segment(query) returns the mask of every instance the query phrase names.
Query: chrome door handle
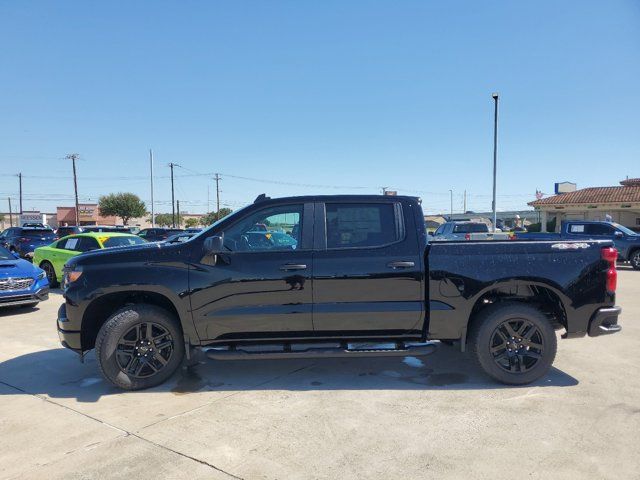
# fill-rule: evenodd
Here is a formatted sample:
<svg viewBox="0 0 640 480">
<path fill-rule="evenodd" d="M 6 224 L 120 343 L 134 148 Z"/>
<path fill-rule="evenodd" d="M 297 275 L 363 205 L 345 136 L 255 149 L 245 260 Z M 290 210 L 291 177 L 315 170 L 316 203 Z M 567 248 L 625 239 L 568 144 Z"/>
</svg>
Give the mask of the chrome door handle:
<svg viewBox="0 0 640 480">
<path fill-rule="evenodd" d="M 304 270 L 307 268 L 307 264 L 285 264 L 279 267 L 279 269 L 283 271 Z"/>
<path fill-rule="evenodd" d="M 387 263 L 387 267 L 394 269 L 411 268 L 415 266 L 415 263 L 411 261 L 395 261 Z"/>
</svg>

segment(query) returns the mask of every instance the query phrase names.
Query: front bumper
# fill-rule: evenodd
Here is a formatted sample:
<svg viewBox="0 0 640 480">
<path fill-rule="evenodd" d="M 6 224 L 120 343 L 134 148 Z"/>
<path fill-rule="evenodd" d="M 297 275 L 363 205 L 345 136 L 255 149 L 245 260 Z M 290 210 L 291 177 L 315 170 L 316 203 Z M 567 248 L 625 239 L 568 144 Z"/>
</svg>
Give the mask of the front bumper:
<svg viewBox="0 0 640 480">
<path fill-rule="evenodd" d="M 611 307 L 601 308 L 596 311 L 589 323 L 588 335 L 592 337 L 611 334 L 619 332 L 622 328 L 618 323 L 618 317 L 621 312 L 621 307 L 615 306 Z"/>
<path fill-rule="evenodd" d="M 68 329 L 69 325 L 69 320 L 66 313 L 66 303 L 64 303 L 59 307 L 57 319 L 57 327 L 59 339 L 63 347 L 70 349 L 78 353 L 82 353 L 81 338 L 81 333 L 82 332 Z"/>
<path fill-rule="evenodd" d="M 31 304 L 47 300 L 49 295 L 49 286 L 39 288 L 35 291 L 18 292 L 9 294 L 4 294 L 0 295 L 0 307 L 5 307 L 25 305 Z"/>
</svg>

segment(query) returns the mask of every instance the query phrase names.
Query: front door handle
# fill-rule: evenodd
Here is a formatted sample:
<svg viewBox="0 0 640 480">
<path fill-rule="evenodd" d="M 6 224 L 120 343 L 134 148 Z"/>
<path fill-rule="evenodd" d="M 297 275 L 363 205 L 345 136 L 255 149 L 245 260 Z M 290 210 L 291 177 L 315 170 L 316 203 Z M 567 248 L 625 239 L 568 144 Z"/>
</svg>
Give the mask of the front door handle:
<svg viewBox="0 0 640 480">
<path fill-rule="evenodd" d="M 279 267 L 279 269 L 283 271 L 304 270 L 307 268 L 307 264 L 284 264 Z"/>
<path fill-rule="evenodd" d="M 394 269 L 396 269 L 411 268 L 415 266 L 415 263 L 411 261 L 395 261 L 387 263 L 387 267 Z"/>
</svg>

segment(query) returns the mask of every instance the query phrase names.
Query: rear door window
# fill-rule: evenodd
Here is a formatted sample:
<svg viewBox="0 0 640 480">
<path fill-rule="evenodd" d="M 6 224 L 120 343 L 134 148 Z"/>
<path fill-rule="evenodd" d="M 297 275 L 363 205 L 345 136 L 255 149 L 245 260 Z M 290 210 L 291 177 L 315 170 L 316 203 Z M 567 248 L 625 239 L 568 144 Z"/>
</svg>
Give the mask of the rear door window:
<svg viewBox="0 0 640 480">
<path fill-rule="evenodd" d="M 77 245 L 74 250 L 78 251 L 83 252 L 99 249 L 100 247 L 96 239 L 89 237 L 80 237 Z"/>
<path fill-rule="evenodd" d="M 382 246 L 393 243 L 400 240 L 400 233 L 399 217 L 396 213 L 396 204 L 386 203 L 357 204 L 349 203 L 326 203 L 326 232 L 328 249 L 343 248 L 366 248 Z"/>
<path fill-rule="evenodd" d="M 613 235 L 614 231 L 614 227 L 610 225 L 606 224 L 586 224 L 585 230 L 588 235 L 597 236 L 606 236 L 608 237 Z"/>
</svg>

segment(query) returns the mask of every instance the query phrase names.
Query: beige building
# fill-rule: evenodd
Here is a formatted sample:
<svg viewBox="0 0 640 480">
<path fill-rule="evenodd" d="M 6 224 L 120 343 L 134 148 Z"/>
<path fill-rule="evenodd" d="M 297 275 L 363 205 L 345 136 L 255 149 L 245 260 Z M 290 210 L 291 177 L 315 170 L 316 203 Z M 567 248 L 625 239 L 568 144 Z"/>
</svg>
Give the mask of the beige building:
<svg viewBox="0 0 640 480">
<path fill-rule="evenodd" d="M 540 219 L 542 226 L 542 231 L 546 231 L 547 222 L 556 219 L 556 232 L 560 229 L 561 222 L 568 220 L 610 220 L 621 224 L 636 231 L 640 231 L 640 178 L 622 180 L 619 186 L 586 188 L 569 191 L 527 203 L 540 213 Z"/>
</svg>

